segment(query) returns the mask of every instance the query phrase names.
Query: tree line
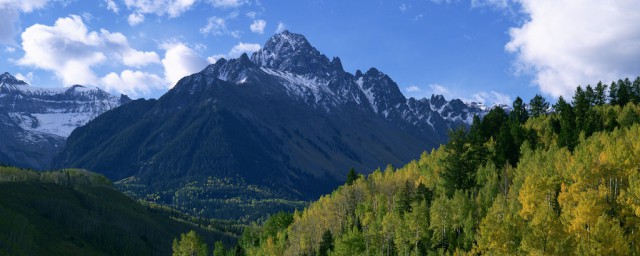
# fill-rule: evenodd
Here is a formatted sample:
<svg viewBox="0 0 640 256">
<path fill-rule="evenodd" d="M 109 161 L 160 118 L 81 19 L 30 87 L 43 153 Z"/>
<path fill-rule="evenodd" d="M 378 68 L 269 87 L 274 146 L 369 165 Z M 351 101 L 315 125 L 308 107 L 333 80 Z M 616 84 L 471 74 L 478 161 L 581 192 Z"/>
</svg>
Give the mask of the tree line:
<svg viewBox="0 0 640 256">
<path fill-rule="evenodd" d="M 640 171 L 640 78 L 633 81 L 626 79 L 608 84 L 599 83 L 595 86 L 578 87 L 570 102 L 561 97 L 553 106 L 539 94 L 526 104 L 519 97 L 515 100 L 509 113 L 500 108 L 493 108 L 483 119 L 475 118 L 470 128 L 452 131 L 449 142 L 398 169 L 389 166 L 384 170 L 377 170 L 367 176 L 350 174 L 349 182 L 300 211 L 276 214 L 261 225 L 256 224 L 246 229 L 237 246 L 241 249 L 224 251 L 225 255 L 474 255 L 482 254 L 633 255 L 640 253 Z"/>
</svg>

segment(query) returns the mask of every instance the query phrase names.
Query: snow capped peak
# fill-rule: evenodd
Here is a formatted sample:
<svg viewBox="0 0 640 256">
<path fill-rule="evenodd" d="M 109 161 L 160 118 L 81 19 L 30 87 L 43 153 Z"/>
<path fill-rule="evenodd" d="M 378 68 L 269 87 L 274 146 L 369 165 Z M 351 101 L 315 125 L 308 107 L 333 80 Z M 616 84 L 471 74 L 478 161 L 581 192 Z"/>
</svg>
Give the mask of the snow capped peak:
<svg viewBox="0 0 640 256">
<path fill-rule="evenodd" d="M 253 54 L 251 58 L 252 62 L 261 67 L 281 71 L 285 71 L 302 75 L 312 73 L 318 76 L 326 76 L 331 72 L 332 66 L 332 62 L 324 55 L 311 45 L 303 35 L 292 33 L 286 30 L 267 40 L 263 48 Z M 343 66 L 337 62 L 333 62 L 334 66 Z"/>
<path fill-rule="evenodd" d="M 0 86 L 7 89 L 12 90 L 18 90 L 20 86 L 25 86 L 28 84 L 27 83 L 23 81 L 16 78 L 9 73 L 7 72 L 6 72 L 1 75 L 0 76 Z M 2 90 L 1 88 L 0 91 Z"/>
<path fill-rule="evenodd" d="M 3 73 L 0 77 L 0 110 L 5 112 L 10 118 L 13 125 L 20 127 L 28 134 L 44 134 L 48 136 L 56 136 L 66 138 L 75 128 L 84 124 L 104 112 L 129 101 L 129 98 L 123 95 L 116 97 L 97 87 L 91 87 L 76 85 L 66 88 L 43 88 L 31 86 L 23 81 L 17 79 L 8 73 Z"/>
</svg>

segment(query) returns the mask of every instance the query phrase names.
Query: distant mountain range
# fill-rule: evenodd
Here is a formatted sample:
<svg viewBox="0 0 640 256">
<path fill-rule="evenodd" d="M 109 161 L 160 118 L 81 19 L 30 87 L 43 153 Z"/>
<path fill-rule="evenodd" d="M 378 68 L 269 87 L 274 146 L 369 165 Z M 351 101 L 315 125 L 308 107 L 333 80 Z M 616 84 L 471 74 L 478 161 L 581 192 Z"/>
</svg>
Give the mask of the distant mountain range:
<svg viewBox="0 0 640 256">
<path fill-rule="evenodd" d="M 157 100 L 137 100 L 107 112 L 74 131 L 69 137 L 64 148 L 53 160 L 53 168 L 72 167 L 91 169 L 119 182 L 122 189 L 139 198 L 173 206 L 181 210 L 205 217 L 252 219 L 258 208 L 260 214 L 295 206 L 297 201 L 313 199 L 330 191 L 343 181 L 350 167 L 362 172 L 368 172 L 388 164 L 399 166 L 417 157 L 423 152 L 446 142 L 449 129 L 469 125 L 475 115 L 484 115 L 488 109 L 480 104 L 466 104 L 456 99 L 448 101 L 442 96 L 420 99 L 406 99 L 391 78 L 375 68 L 353 74 L 345 72 L 339 58 L 329 59 L 310 44 L 303 35 L 285 31 L 270 38 L 263 48 L 250 57 L 245 54 L 236 59 L 218 61 L 200 72 L 181 79 L 175 87 Z"/>
<path fill-rule="evenodd" d="M 33 87 L 22 81 L 17 79 L 8 73 L 0 74 L 0 138 L 0 163 L 22 167 L 38 169 L 44 169 L 48 167 L 53 157 L 64 145 L 66 139 L 76 127 L 83 125 L 104 112 L 131 100 L 124 95 L 116 97 L 96 87 L 88 87 L 77 85 L 67 88 L 45 88 Z"/>
</svg>

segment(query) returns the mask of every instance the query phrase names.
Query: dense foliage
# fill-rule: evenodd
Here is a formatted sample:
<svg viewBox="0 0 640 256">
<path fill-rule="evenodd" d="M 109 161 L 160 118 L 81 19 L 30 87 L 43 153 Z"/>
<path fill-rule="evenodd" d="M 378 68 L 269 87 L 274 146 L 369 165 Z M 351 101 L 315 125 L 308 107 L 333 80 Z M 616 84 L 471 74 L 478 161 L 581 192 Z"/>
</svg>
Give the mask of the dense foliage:
<svg viewBox="0 0 640 256">
<path fill-rule="evenodd" d="M 537 96 L 526 106 L 519 97 L 513 104 L 513 112 L 507 113 L 497 107 L 481 120 L 477 118 L 469 129 L 452 132 L 449 142 L 399 169 L 389 166 L 384 170 L 377 170 L 365 178 L 354 179 L 300 212 L 276 215 L 262 226 L 255 226 L 246 230 L 240 242 L 246 255 L 428 255 L 432 254 L 545 255 L 638 255 L 640 251 L 640 153 L 640 77 L 632 83 L 627 79 L 607 85 L 600 83 L 595 87 L 578 88 L 570 104 L 561 97 L 552 109 L 543 97 Z"/>
<path fill-rule="evenodd" d="M 185 222 L 178 214 L 169 212 L 159 207 L 148 208 L 139 204 L 111 187 L 111 181 L 101 175 L 82 170 L 72 169 L 49 172 L 39 172 L 9 167 L 0 167 L 0 255 L 171 255 L 172 240 L 181 233 L 191 229 L 198 230 L 206 241 L 212 242 L 218 239 L 232 244 L 235 239 L 234 235 L 205 225 L 199 226 Z"/>
</svg>

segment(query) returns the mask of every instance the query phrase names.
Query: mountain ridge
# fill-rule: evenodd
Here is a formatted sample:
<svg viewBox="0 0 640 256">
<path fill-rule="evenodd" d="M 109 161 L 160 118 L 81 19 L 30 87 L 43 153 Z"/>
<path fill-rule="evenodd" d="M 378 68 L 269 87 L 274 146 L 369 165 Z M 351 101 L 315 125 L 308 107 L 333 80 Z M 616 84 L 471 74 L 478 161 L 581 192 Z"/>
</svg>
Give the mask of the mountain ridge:
<svg viewBox="0 0 640 256">
<path fill-rule="evenodd" d="M 456 101 L 446 101 L 442 96 L 418 100 L 404 98 L 394 80 L 375 68 L 353 74 L 344 71 L 338 57 L 331 60 L 319 52 L 301 35 L 286 31 L 271 37 L 262 49 L 249 56 L 245 54 L 235 59 L 221 59 L 197 73 L 184 77 L 170 90 L 157 100 L 138 100 L 102 115 L 72 133 L 64 149 L 54 159 L 53 168 L 71 167 L 86 168 L 106 175 L 116 181 L 122 180 L 122 188 L 138 198 L 150 198 L 199 216 L 226 218 L 255 219 L 255 211 L 264 214 L 292 206 L 288 203 L 268 207 L 274 202 L 292 202 L 317 198 L 342 182 L 350 167 L 365 173 L 390 164 L 400 166 L 444 142 L 450 129 L 470 124 L 473 115 L 485 113 L 482 109 Z M 266 208 L 256 209 L 253 202 L 264 203 Z M 232 198 L 238 205 L 229 206 Z M 121 125 L 123 118 L 131 121 Z"/>
<path fill-rule="evenodd" d="M 52 158 L 64 144 L 66 139 L 76 127 L 80 126 L 104 112 L 130 101 L 126 95 L 114 96 L 96 87 L 88 87 L 80 85 L 76 85 L 66 88 L 44 88 L 32 86 L 6 72 L 0 75 L 0 133 L 5 138 L 0 144 L 0 162 L 12 165 L 37 169 L 44 169 L 48 167 Z"/>
</svg>

